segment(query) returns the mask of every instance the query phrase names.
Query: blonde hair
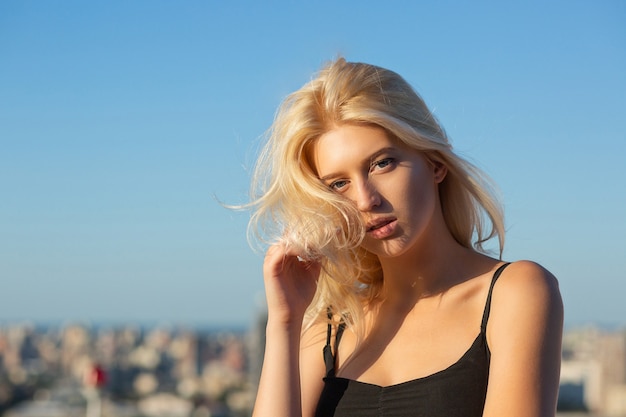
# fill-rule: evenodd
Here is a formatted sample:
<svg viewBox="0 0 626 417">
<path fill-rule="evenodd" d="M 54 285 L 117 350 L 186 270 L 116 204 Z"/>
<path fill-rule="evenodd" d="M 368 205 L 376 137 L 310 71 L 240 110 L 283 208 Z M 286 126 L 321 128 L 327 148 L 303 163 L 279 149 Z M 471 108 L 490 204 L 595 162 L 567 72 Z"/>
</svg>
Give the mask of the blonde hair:
<svg viewBox="0 0 626 417">
<path fill-rule="evenodd" d="M 382 285 L 382 273 L 377 257 L 359 247 L 365 233 L 359 213 L 355 206 L 320 181 L 310 160 L 311 148 L 319 137 L 333 128 L 343 124 L 367 124 L 381 127 L 392 137 L 421 152 L 431 160 L 444 164 L 449 172 L 439 187 L 441 206 L 446 224 L 455 240 L 465 247 L 484 252 L 483 243 L 497 235 L 501 255 L 504 243 L 504 223 L 502 209 L 494 194 L 490 180 L 475 166 L 454 153 L 445 132 L 422 99 L 404 79 L 394 72 L 374 65 L 347 62 L 341 58 L 330 63 L 311 81 L 287 97 L 279 108 L 266 142 L 261 151 L 253 174 L 249 207 L 254 210 L 249 224 L 249 234 L 262 242 L 271 243 L 281 238 L 299 248 L 303 257 L 320 261 L 322 270 L 316 294 L 308 310 L 305 327 L 326 314 L 328 308 L 349 325 L 359 324 L 367 307 L 377 298 Z"/>
</svg>

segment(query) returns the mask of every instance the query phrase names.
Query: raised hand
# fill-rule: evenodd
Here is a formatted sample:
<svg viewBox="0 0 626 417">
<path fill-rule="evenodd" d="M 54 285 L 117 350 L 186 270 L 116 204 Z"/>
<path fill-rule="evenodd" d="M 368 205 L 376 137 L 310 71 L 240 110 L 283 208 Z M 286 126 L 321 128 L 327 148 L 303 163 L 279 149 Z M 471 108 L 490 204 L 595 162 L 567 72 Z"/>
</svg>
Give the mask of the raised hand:
<svg viewBox="0 0 626 417">
<path fill-rule="evenodd" d="M 269 319 L 286 324 L 292 324 L 301 323 L 306 309 L 311 302 L 315 293 L 321 266 L 317 260 L 306 260 L 302 258 L 297 248 L 284 240 L 268 248 L 265 258 L 263 269 Z"/>
</svg>

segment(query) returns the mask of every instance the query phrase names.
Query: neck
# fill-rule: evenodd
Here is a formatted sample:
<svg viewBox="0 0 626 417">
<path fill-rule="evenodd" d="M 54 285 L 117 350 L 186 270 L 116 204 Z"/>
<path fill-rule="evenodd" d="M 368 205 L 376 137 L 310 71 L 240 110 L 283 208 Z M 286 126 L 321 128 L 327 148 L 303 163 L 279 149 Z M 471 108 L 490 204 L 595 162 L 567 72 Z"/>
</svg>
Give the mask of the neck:
<svg viewBox="0 0 626 417">
<path fill-rule="evenodd" d="M 462 246 L 448 233 L 436 233 L 436 238 L 430 239 L 422 245 L 418 244 L 409 251 L 397 257 L 380 259 L 384 278 L 382 294 L 385 300 L 394 303 L 407 304 L 414 304 L 417 300 L 441 294 L 453 286 L 467 279 L 472 270 L 471 266 L 485 257 L 473 250 Z"/>
</svg>

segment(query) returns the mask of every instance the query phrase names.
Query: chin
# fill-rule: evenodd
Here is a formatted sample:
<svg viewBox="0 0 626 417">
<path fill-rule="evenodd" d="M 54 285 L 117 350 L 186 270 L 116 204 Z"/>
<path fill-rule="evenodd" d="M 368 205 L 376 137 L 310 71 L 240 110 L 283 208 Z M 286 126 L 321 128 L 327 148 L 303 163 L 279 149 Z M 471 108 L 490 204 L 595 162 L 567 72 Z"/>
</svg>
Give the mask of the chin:
<svg viewBox="0 0 626 417">
<path fill-rule="evenodd" d="M 388 240 L 382 240 L 371 243 L 368 242 L 363 245 L 363 248 L 372 253 L 380 258 L 392 258 L 396 257 L 401 256 L 408 252 L 409 246 L 400 241 L 396 239 L 390 239 Z"/>
</svg>

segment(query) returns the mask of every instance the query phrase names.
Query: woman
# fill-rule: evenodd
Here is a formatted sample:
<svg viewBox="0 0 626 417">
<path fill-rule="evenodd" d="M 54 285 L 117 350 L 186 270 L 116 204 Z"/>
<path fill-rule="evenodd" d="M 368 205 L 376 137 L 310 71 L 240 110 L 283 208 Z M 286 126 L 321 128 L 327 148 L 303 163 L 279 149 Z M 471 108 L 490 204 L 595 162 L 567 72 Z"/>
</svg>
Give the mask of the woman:
<svg viewBox="0 0 626 417">
<path fill-rule="evenodd" d="M 484 174 L 454 153 L 445 133 L 422 100 L 398 74 L 379 67 L 337 59 L 322 70 L 316 78 L 286 98 L 277 115 L 270 136 L 258 160 L 253 181 L 251 230 L 270 244 L 263 266 L 268 312 L 265 357 L 253 415 L 257 417 L 298 416 L 495 416 L 554 416 L 558 390 L 563 310 L 556 279 L 545 269 L 529 260 L 506 263 L 487 255 L 481 244 L 497 236 L 501 255 L 504 242 L 503 213 Z"/>
</svg>

